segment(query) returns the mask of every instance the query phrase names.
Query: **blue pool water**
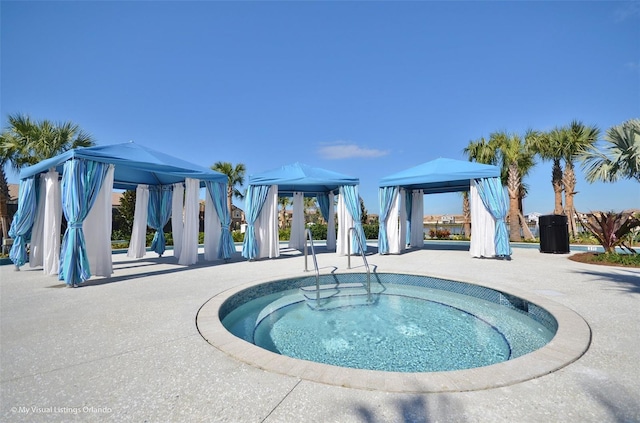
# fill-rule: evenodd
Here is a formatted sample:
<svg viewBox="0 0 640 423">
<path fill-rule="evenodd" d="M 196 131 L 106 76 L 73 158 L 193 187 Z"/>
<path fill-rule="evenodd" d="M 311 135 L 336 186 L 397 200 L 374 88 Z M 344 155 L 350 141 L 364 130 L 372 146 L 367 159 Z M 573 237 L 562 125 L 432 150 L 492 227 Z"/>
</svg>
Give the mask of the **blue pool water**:
<svg viewBox="0 0 640 423">
<path fill-rule="evenodd" d="M 400 372 L 427 372 L 457 370 L 490 365 L 523 355 L 542 347 L 552 339 L 557 328 L 556 319 L 543 309 L 521 299 L 481 286 L 414 275 L 378 274 L 372 276 L 372 296 L 368 298 L 360 284 L 366 277 L 361 274 L 346 274 L 322 277 L 321 283 L 323 287 L 320 301 L 315 301 L 315 278 L 290 279 L 257 286 L 241 292 L 230 298 L 221 309 L 221 322 L 234 335 L 270 351 L 296 358 L 345 367 Z"/>
</svg>

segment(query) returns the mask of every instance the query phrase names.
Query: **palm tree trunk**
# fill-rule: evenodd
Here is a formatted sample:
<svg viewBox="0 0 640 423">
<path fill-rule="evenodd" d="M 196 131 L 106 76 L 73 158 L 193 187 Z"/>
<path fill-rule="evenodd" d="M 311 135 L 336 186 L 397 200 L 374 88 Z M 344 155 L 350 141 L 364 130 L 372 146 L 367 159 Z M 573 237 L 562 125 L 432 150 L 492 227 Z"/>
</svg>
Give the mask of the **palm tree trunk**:
<svg viewBox="0 0 640 423">
<path fill-rule="evenodd" d="M 535 240 L 535 237 L 531 231 L 522 212 L 519 211 L 519 219 L 524 237 L 527 240 Z"/>
<path fill-rule="evenodd" d="M 519 218 L 519 193 L 520 189 L 519 174 L 517 163 L 512 163 L 509 167 L 507 186 L 509 197 L 510 208 L 509 213 L 509 221 L 510 241 L 521 241 Z"/>
<path fill-rule="evenodd" d="M 552 174 L 552 184 L 553 186 L 555 199 L 554 214 L 563 214 L 562 193 L 564 187 L 563 180 L 563 172 L 560 163 L 560 159 L 554 159 L 553 163 Z"/>
<path fill-rule="evenodd" d="M 227 200 L 228 212 L 230 217 L 232 216 L 232 203 L 233 191 L 233 187 L 231 187 L 227 186 Z M 232 229 L 232 219 L 230 218 L 230 223 L 229 228 L 231 232 Z"/>
<path fill-rule="evenodd" d="M 573 237 L 575 237 L 577 233 L 574 200 L 576 181 L 575 173 L 573 169 L 573 165 L 571 162 L 567 162 L 565 166 L 565 172 L 564 170 L 563 180 L 565 195 L 565 208 L 564 212 L 568 218 L 569 234 Z"/>
<path fill-rule="evenodd" d="M 463 216 L 464 220 L 463 227 L 463 234 L 465 238 L 469 239 L 471 234 L 471 218 L 469 198 L 469 192 L 463 192 Z"/>
<path fill-rule="evenodd" d="M 520 192 L 521 192 L 518 199 L 518 210 L 519 222 L 523 235 L 526 240 L 535 240 L 535 238 L 530 230 L 524 215 L 523 199 L 525 194 L 524 195 L 524 190 L 521 189 Z M 522 189 L 522 184 L 521 187 Z"/>
</svg>

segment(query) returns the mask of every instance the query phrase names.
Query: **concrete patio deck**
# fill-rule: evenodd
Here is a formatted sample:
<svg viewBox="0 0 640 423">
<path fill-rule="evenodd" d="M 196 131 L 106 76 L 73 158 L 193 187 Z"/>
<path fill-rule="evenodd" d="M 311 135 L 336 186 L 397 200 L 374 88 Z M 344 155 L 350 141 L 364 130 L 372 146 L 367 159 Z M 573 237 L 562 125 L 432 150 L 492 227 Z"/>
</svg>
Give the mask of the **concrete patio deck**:
<svg viewBox="0 0 640 423">
<path fill-rule="evenodd" d="M 640 422 L 640 270 L 589 265 L 569 261 L 568 255 L 541 254 L 536 249 L 514 248 L 512 261 L 472 259 L 464 248 L 449 247 L 416 250 L 397 256 L 368 255 L 369 264 L 381 272 L 416 273 L 480 284 L 501 290 L 527 293 L 576 311 L 589 325 L 592 337 L 590 347 L 580 359 L 548 375 L 502 387 L 464 392 L 430 393 L 402 393 L 341 387 L 263 370 L 237 360 L 208 343 L 198 331 L 195 318 L 201 306 L 214 296 L 248 282 L 301 276 L 305 260 L 299 253 L 287 252 L 280 259 L 246 262 L 238 256 L 231 263 L 199 261 L 199 265 L 187 268 L 178 265 L 173 257 L 156 258 L 153 252 L 143 259 L 133 260 L 114 254 L 114 275 L 110 278 L 97 278 L 76 289 L 66 288 L 57 278 L 43 275 L 40 268 L 15 271 L 13 266 L 0 266 L 0 421 L 111 421 L 338 422 Z M 346 258 L 329 253 L 318 254 L 319 267 L 346 269 Z"/>
</svg>

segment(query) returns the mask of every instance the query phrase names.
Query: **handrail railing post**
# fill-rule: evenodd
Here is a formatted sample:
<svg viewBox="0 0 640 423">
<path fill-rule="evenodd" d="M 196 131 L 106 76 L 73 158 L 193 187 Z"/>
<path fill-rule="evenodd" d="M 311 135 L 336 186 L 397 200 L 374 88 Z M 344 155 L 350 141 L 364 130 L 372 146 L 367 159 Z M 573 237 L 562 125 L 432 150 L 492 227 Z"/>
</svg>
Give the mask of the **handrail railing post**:
<svg viewBox="0 0 640 423">
<path fill-rule="evenodd" d="M 308 245 L 307 240 L 305 240 L 304 257 L 305 267 L 304 271 L 307 272 L 308 272 L 307 258 L 308 258 Z M 306 234 L 305 232 L 305 236 L 306 238 Z"/>
<path fill-rule="evenodd" d="M 350 253 L 351 239 L 351 231 L 354 231 L 355 235 L 360 247 L 361 253 L 366 270 L 367 274 L 367 283 L 366 288 L 368 301 L 372 300 L 371 299 L 370 276 L 370 269 L 366 257 L 364 250 L 364 243 L 361 237 L 359 232 L 354 227 L 350 227 L 348 231 L 348 238 L 347 247 L 348 255 L 347 253 L 348 259 L 348 269 L 351 269 L 350 261 L 351 251 Z"/>
<path fill-rule="evenodd" d="M 311 245 L 311 250 L 313 258 L 316 277 L 316 301 L 319 302 L 320 293 L 319 289 L 319 270 L 316 257 L 315 252 L 312 235 L 310 229 L 305 229 L 305 247 L 304 251 L 305 259 L 305 272 L 308 271 L 307 262 L 308 253 L 307 251 L 308 245 L 309 241 Z"/>
<path fill-rule="evenodd" d="M 356 230 L 355 229 L 354 227 L 353 227 L 348 230 L 347 251 L 348 264 L 347 268 L 350 269 L 351 269 L 350 259 L 351 255 L 351 232 Z"/>
</svg>

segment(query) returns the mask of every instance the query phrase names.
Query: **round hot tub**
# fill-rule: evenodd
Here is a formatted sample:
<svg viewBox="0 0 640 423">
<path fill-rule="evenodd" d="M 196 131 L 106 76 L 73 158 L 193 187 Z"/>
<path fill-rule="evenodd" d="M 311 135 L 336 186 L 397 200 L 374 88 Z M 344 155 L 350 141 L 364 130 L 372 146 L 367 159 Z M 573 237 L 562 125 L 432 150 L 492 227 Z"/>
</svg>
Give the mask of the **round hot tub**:
<svg viewBox="0 0 640 423">
<path fill-rule="evenodd" d="M 236 358 L 267 370 L 327 383 L 371 389 L 426 392 L 471 390 L 512 384 L 551 372 L 576 359 L 586 351 L 590 338 L 589 326 L 577 315 L 543 298 L 528 298 L 473 284 L 419 275 L 372 273 L 369 285 L 365 274 L 348 273 L 321 276 L 317 286 L 315 276 L 273 281 L 242 287 L 211 299 L 198 313 L 198 329 L 208 341 Z M 566 323 L 573 327 L 571 339 L 581 332 L 580 343 L 564 339 Z"/>
</svg>

